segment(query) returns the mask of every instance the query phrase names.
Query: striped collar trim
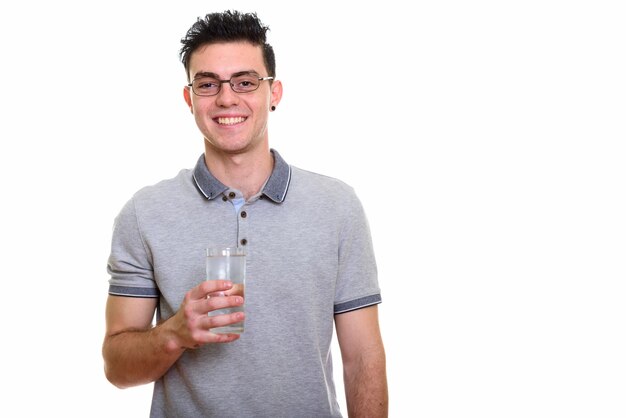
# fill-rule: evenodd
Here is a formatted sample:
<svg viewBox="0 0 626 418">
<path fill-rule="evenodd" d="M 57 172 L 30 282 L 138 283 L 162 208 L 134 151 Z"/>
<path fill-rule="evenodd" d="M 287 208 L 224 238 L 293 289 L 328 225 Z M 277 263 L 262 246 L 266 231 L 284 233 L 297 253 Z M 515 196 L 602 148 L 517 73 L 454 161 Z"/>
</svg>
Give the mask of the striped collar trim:
<svg viewBox="0 0 626 418">
<path fill-rule="evenodd" d="M 274 159 L 274 167 L 272 172 L 261 193 L 276 203 L 281 203 L 285 200 L 291 180 L 291 167 L 285 162 L 277 151 L 270 149 Z M 201 154 L 193 171 L 193 178 L 199 191 L 206 199 L 211 200 L 228 190 L 228 187 L 224 185 L 211 174 L 205 163 L 204 154 Z"/>
</svg>

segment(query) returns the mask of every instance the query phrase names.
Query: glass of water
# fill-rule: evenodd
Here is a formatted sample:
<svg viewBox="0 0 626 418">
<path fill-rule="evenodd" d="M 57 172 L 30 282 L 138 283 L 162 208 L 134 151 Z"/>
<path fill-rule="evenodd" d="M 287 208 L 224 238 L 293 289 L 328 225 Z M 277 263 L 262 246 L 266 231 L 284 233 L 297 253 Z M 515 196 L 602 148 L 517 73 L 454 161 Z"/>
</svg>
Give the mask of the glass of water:
<svg viewBox="0 0 626 418">
<path fill-rule="evenodd" d="M 246 256 L 244 248 L 240 247 L 210 247 L 206 249 L 206 280 L 228 280 L 233 283 L 233 287 L 227 291 L 209 295 L 209 297 L 232 296 L 239 296 L 244 297 L 245 280 L 246 272 Z M 241 322 L 211 329 L 212 332 L 221 334 L 232 333 L 236 333 L 241 334 L 244 330 L 244 321 Z M 223 314 L 227 314 L 244 311 L 244 305 L 221 309 L 209 312 L 209 316 L 213 316 Z"/>
</svg>

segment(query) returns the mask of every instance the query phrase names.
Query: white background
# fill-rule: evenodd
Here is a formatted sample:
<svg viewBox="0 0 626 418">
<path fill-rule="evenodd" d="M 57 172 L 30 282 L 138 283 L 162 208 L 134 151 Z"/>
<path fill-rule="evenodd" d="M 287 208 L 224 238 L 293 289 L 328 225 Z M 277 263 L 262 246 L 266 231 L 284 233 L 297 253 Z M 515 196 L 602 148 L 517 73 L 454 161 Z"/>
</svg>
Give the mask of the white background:
<svg viewBox="0 0 626 418">
<path fill-rule="evenodd" d="M 625 255 L 626 245 L 625 196 L 626 16 L 618 1 L 456 1 L 410 2 L 392 0 L 378 3 L 330 1 L 275 3 L 254 1 L 124 2 L 6 2 L 0 7 L 1 77 L 0 159 L 2 267 L 2 416 L 148 416 L 151 386 L 117 390 L 103 378 L 101 352 L 107 287 L 106 263 L 113 219 L 125 201 L 138 189 L 192 166 L 202 151 L 202 140 L 181 96 L 186 75 L 178 59 L 179 40 L 198 16 L 232 7 L 255 12 L 272 28 L 268 38 L 277 53 L 277 72 L 284 85 L 284 100 L 270 118 L 270 142 L 290 164 L 340 178 L 353 186 L 363 201 L 372 229 L 383 295 L 380 317 L 387 354 L 391 417 L 626 417 Z"/>
</svg>

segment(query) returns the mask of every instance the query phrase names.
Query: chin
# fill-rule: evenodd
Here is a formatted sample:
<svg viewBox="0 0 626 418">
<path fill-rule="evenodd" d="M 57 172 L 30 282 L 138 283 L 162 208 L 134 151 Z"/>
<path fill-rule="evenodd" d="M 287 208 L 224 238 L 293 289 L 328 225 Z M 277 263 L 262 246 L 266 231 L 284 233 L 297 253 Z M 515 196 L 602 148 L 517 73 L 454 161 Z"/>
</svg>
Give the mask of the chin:
<svg viewBox="0 0 626 418">
<path fill-rule="evenodd" d="M 230 143 L 217 143 L 206 141 L 208 148 L 218 152 L 230 154 L 240 154 L 245 152 L 250 149 L 250 143 L 236 143 L 238 144 Z"/>
</svg>

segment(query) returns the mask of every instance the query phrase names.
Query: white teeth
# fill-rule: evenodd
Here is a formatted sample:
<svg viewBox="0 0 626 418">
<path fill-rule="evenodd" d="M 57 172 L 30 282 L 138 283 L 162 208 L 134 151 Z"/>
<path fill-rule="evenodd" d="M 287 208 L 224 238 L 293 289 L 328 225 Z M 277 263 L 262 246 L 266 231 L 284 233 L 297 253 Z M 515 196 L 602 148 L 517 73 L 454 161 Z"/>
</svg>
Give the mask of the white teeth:
<svg viewBox="0 0 626 418">
<path fill-rule="evenodd" d="M 218 124 L 230 125 L 243 122 L 246 119 L 243 117 L 231 117 L 227 118 L 222 117 L 218 118 Z"/>
</svg>

